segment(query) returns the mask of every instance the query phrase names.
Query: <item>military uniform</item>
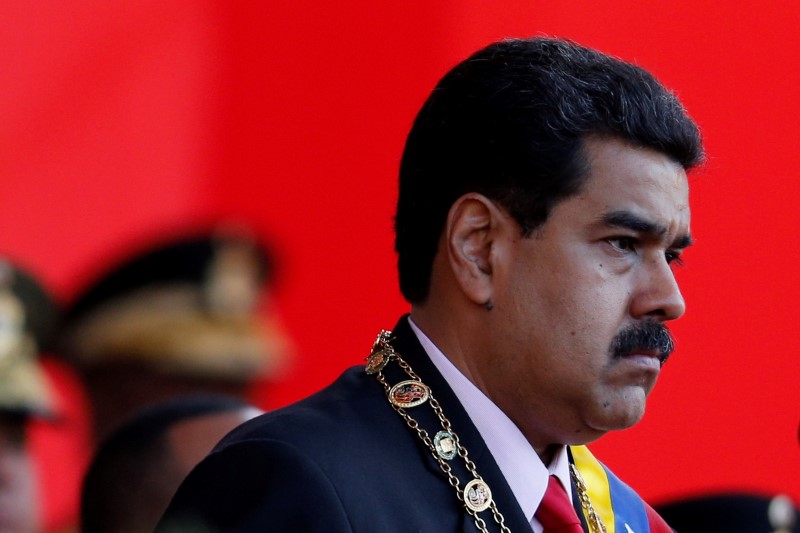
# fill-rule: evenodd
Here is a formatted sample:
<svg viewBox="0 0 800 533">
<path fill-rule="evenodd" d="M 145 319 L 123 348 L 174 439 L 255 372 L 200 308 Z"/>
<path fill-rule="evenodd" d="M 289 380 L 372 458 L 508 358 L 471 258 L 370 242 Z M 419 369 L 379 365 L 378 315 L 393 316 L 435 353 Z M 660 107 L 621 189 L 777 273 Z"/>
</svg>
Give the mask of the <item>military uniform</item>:
<svg viewBox="0 0 800 533">
<path fill-rule="evenodd" d="M 95 417 L 96 437 L 100 440 L 122 421 L 146 405 L 184 394 L 211 392 L 242 397 L 251 380 L 271 375 L 280 367 L 290 350 L 289 343 L 277 314 L 261 305 L 264 294 L 272 280 L 272 260 L 266 248 L 243 232 L 210 232 L 181 237 L 152 247 L 117 266 L 86 289 L 67 310 L 59 352 L 78 368 L 86 383 Z"/>
</svg>

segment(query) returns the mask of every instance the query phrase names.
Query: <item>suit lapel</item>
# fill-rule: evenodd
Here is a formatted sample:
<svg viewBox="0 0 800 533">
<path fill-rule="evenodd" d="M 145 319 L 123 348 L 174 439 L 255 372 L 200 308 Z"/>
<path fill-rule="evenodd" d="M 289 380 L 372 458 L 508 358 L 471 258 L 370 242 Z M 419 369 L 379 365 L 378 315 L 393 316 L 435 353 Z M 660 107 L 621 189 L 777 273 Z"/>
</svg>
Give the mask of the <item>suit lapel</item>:
<svg viewBox="0 0 800 533">
<path fill-rule="evenodd" d="M 425 384 L 429 387 L 441 406 L 444 414 L 450 421 L 469 457 L 476 465 L 477 471 L 489 486 L 499 511 L 503 514 L 506 524 L 511 531 L 526 531 L 530 526 L 505 479 L 480 434 L 452 390 L 428 357 L 410 326 L 407 315 L 402 317 L 393 330 L 394 337 L 393 346 Z M 437 430 L 438 422 L 431 408 L 412 412 L 413 416 L 426 425 L 432 439 Z M 458 474 L 462 488 L 473 478 L 463 466 L 463 461 L 456 459 L 450 463 Z M 471 517 L 465 512 L 464 531 L 475 532 L 476 528 Z M 437 461 L 427 452 L 428 467 L 443 475 Z M 494 525 L 491 512 L 480 513 L 492 531 Z M 391 383 L 410 378 L 403 373 L 389 377 Z M 416 417 L 424 413 L 426 420 Z M 446 477 L 442 482 L 447 483 Z"/>
</svg>

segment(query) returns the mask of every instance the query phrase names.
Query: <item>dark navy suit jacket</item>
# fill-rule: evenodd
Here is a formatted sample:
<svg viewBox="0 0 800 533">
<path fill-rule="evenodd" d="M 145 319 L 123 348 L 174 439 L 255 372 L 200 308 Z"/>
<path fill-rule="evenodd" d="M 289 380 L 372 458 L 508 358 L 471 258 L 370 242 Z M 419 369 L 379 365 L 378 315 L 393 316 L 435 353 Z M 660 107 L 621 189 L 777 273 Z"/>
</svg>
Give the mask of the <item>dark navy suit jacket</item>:
<svg viewBox="0 0 800 533">
<path fill-rule="evenodd" d="M 231 531 L 403 533 L 416 532 L 444 533 L 478 531 L 427 447 L 390 406 L 383 387 L 359 366 L 344 372 L 332 385 L 296 404 L 262 415 L 231 432 L 215 449 L 213 453 L 191 472 L 173 499 L 157 531 Z M 393 346 L 429 386 L 488 486 L 511 532 L 530 531 L 530 527 L 503 476 L 474 425 L 444 379 L 430 361 L 404 317 L 395 326 Z M 434 435 L 439 425 L 428 403 L 407 411 Z M 391 362 L 384 372 L 391 384 L 410 378 Z M 462 489 L 470 479 L 459 459 L 451 461 L 460 476 Z M 481 513 L 491 532 L 498 530 L 489 511 Z"/>
</svg>

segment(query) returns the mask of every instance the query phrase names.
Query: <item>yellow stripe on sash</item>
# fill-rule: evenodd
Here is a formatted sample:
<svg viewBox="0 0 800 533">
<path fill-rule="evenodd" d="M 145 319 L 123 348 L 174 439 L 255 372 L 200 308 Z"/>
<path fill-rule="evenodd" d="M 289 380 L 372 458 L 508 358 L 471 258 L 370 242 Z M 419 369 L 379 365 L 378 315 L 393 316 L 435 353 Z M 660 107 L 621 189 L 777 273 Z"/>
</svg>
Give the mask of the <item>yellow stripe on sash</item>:
<svg viewBox="0 0 800 533">
<path fill-rule="evenodd" d="M 603 467 L 594 457 L 586 446 L 570 446 L 571 451 L 575 466 L 586 484 L 591 504 L 603 522 L 608 533 L 615 533 L 615 518 L 612 506 L 608 478 Z"/>
</svg>

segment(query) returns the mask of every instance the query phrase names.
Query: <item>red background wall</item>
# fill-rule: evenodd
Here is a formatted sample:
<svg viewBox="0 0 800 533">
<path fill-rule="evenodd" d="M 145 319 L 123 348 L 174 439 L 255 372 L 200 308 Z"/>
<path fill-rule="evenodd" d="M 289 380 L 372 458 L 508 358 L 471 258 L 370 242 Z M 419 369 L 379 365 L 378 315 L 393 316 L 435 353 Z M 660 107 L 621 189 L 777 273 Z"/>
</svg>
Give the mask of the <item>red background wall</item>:
<svg viewBox="0 0 800 533">
<path fill-rule="evenodd" d="M 0 250 L 23 262 L 66 300 L 111 260 L 160 235 L 224 216 L 248 222 L 274 243 L 282 258 L 281 287 L 275 299 L 297 344 L 297 362 L 281 384 L 253 392 L 260 403 L 272 408 L 307 395 L 365 356 L 378 329 L 390 326 L 407 307 L 396 290 L 391 226 L 396 172 L 404 138 L 417 109 L 444 71 L 477 48 L 501 37 L 544 34 L 568 37 L 641 64 L 674 88 L 702 127 L 710 157 L 707 167 L 692 178 L 694 246 L 680 275 L 688 305 L 687 316 L 674 327 L 679 346 L 650 401 L 647 418 L 634 429 L 605 437 L 592 448 L 651 501 L 711 489 L 738 488 L 788 492 L 800 500 L 798 428 L 800 401 L 796 308 L 800 295 L 795 266 L 800 260 L 797 199 L 800 152 L 797 146 L 800 14 L 795 2 L 578 0 L 568 2 L 451 0 L 391 2 L 340 2 L 104 1 L 70 0 L 50 3 L 10 2 L 0 3 L 0 199 Z"/>
</svg>

